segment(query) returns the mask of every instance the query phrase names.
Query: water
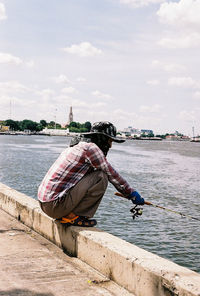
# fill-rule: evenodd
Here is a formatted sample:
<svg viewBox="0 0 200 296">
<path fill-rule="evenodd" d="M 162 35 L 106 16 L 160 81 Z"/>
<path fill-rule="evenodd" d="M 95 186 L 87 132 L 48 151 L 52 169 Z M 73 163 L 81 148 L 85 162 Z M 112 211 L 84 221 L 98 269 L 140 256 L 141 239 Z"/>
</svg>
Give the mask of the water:
<svg viewBox="0 0 200 296">
<path fill-rule="evenodd" d="M 200 204 L 200 144 L 188 142 L 128 141 L 122 144 L 114 144 L 108 155 L 108 161 L 126 178 L 128 182 L 140 192 L 145 199 L 159 205 L 199 218 Z M 98 227 L 129 242 L 200 273 L 200 258 L 199 254 L 200 244 L 200 221 L 191 220 L 169 212 L 147 206 L 144 206 L 143 215 L 133 221 L 130 214 L 131 202 L 114 195 L 115 188 L 110 184 L 95 216 L 98 221 Z M 12 136 L 0 135 L 0 182 L 9 186 L 34 198 L 37 198 L 37 188 L 48 169 L 61 152 L 68 145 L 70 138 L 62 137 L 28 136 Z"/>
</svg>

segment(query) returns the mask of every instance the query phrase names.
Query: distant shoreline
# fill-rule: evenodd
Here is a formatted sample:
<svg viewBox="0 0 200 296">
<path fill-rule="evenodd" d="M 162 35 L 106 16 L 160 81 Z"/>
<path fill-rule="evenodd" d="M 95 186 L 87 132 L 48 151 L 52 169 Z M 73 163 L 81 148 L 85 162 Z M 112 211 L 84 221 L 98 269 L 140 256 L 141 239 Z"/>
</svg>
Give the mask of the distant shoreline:
<svg viewBox="0 0 200 296">
<path fill-rule="evenodd" d="M 17 136 L 15 135 L 27 136 L 57 136 L 68 137 L 72 137 L 80 133 L 55 133 L 57 132 L 51 133 L 32 132 L 29 133 L 25 132 L 0 132 L 0 136 L 2 135 Z M 135 137 L 131 138 L 124 139 L 126 140 L 133 141 L 139 140 L 137 141 L 154 141 L 179 142 L 187 142 L 200 143 L 200 138 L 193 139 L 193 138 L 186 140 L 179 138 L 181 139 L 165 139 L 157 137 Z"/>
</svg>

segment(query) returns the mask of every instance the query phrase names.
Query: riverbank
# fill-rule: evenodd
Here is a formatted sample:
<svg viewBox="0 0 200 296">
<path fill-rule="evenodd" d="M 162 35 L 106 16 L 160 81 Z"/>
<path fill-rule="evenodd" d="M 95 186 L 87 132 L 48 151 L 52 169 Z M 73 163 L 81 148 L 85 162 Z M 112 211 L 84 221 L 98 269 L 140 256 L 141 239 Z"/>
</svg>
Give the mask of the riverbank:
<svg viewBox="0 0 200 296">
<path fill-rule="evenodd" d="M 1 132 L 0 130 L 0 135 L 25 135 L 25 136 L 29 135 L 50 136 L 60 136 L 71 137 L 77 135 L 77 133 L 69 132 L 68 130 L 56 129 L 47 129 L 40 132 L 34 132 L 28 131 L 30 132 L 24 131 L 11 131 Z M 187 141 L 198 143 L 200 143 L 200 139 L 199 137 L 193 138 L 187 138 L 187 139 L 179 137 L 175 138 L 168 138 L 154 137 L 144 137 L 140 136 L 142 137 L 128 137 L 126 138 L 122 137 L 122 139 L 132 141 L 176 141 L 184 142 Z"/>
<path fill-rule="evenodd" d="M 77 133 L 72 133 L 66 130 L 53 129 L 49 129 L 44 131 L 39 132 L 23 131 L 12 131 L 0 132 L 0 135 L 9 135 L 13 136 L 17 135 L 32 136 L 30 135 L 43 136 L 68 136 L 70 137 L 75 135 Z"/>
<path fill-rule="evenodd" d="M 20 221 L 72 255 L 85 262 L 119 285 L 138 296 L 149 296 L 176 295 L 183 296 L 187 295 L 192 296 L 199 296 L 200 292 L 200 276 L 199 274 L 165 259 L 144 250 L 96 228 L 91 229 L 75 227 L 70 227 L 66 228 L 43 214 L 38 205 L 37 201 L 0 183 L 0 207 L 5 211 Z"/>
</svg>

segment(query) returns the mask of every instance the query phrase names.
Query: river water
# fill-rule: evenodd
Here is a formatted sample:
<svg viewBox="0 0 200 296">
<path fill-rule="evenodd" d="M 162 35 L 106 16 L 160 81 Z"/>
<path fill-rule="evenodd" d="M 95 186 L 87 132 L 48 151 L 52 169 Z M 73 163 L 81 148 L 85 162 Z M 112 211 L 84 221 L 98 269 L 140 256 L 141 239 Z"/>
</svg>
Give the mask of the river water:
<svg viewBox="0 0 200 296">
<path fill-rule="evenodd" d="M 200 206 L 200 144 L 189 142 L 146 141 L 129 140 L 122 144 L 114 143 L 107 157 L 110 162 L 119 172 L 147 201 L 199 218 Z M 200 273 L 200 221 L 184 218 L 179 215 L 148 206 L 143 206 L 143 215 L 133 220 L 130 212 L 131 202 L 114 195 L 115 189 L 110 183 L 105 195 L 95 216 L 98 221 L 98 227 L 131 243 Z M 71 138 L 63 137 L 31 136 L 16 136 L 0 135 L 0 182 L 5 184 L 36 199 L 38 187 L 48 169 L 61 152 L 68 144 Z"/>
</svg>

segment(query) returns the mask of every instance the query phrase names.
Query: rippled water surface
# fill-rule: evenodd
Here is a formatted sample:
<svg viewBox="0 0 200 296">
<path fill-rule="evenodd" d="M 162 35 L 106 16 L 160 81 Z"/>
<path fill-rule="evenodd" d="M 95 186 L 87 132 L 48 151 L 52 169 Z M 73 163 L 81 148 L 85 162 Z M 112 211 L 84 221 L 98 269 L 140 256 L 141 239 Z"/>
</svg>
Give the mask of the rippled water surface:
<svg viewBox="0 0 200 296">
<path fill-rule="evenodd" d="M 188 142 L 127 141 L 122 144 L 114 144 L 108 155 L 108 161 L 126 178 L 128 182 L 140 192 L 145 199 L 159 205 L 199 218 L 200 206 L 200 144 Z M 184 218 L 179 215 L 144 205 L 142 216 L 133 221 L 130 214 L 131 202 L 114 195 L 115 188 L 110 184 L 95 217 L 98 221 L 98 227 L 138 246 L 196 271 L 200 273 L 200 221 Z M 28 136 L 12 136 L 0 135 L 0 182 L 1 182 L 34 198 L 37 198 L 37 188 L 48 169 L 64 148 L 68 145 L 70 138 L 62 137 Z"/>
</svg>

